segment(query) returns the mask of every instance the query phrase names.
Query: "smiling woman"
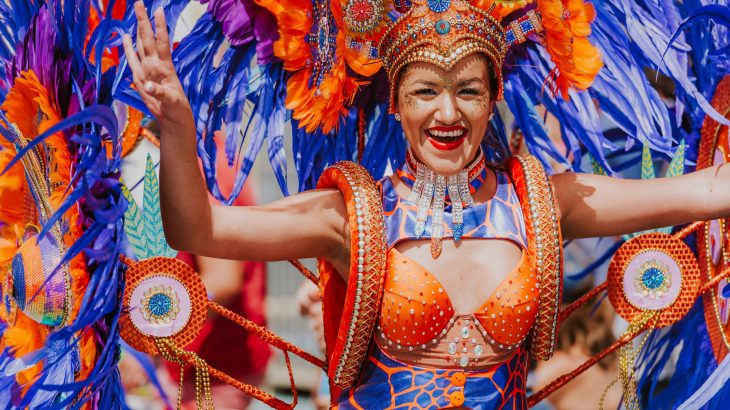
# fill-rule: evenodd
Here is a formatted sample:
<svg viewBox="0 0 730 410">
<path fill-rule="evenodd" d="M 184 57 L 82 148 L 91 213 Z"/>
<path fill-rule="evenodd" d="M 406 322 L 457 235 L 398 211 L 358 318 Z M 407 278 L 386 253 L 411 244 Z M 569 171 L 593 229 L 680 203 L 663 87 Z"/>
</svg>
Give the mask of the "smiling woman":
<svg viewBox="0 0 730 410">
<path fill-rule="evenodd" d="M 428 164 L 437 173 L 447 176 L 455 174 L 465 168 L 468 163 L 475 159 L 482 142 L 486 137 L 487 128 L 496 96 L 492 94 L 489 79 L 490 66 L 486 58 L 479 54 L 473 54 L 461 60 L 449 71 L 432 64 L 420 62 L 412 63 L 405 67 L 401 75 L 396 98 L 397 112 L 400 116 L 403 129 L 410 148 L 417 159 Z"/>
<path fill-rule="evenodd" d="M 539 32 L 557 68 L 551 75 L 557 91 L 587 87 L 602 65 L 598 52 L 587 40 L 594 9 L 580 0 L 544 0 L 522 9 L 526 2 L 445 0 L 415 1 L 408 5 L 395 2 L 399 18 L 390 22 L 384 2 L 318 3 L 303 13 L 286 2 L 262 2 L 279 20 L 282 36 L 273 49 L 281 56 L 291 50 L 284 68 L 295 71 L 287 104 L 306 127 L 316 126 L 318 115 L 346 107 L 322 106 L 316 116 L 317 104 L 340 104 L 329 99 L 334 91 L 350 96 L 348 69 L 361 75 L 383 65 L 390 90 L 388 110 L 400 124 L 408 146 L 395 173 L 376 182 L 361 166 L 340 161 L 323 172 L 317 190 L 299 193 L 265 206 L 239 207 L 210 206 L 196 163 L 196 121 L 172 62 L 163 12 L 155 13 L 156 35 L 141 4 L 136 5 L 139 32 L 136 50 L 129 35 L 124 40 L 125 51 L 139 95 L 161 124 L 161 201 L 165 234 L 173 247 L 202 255 L 240 260 L 273 260 L 318 257 L 332 402 L 338 408 L 527 408 L 526 379 L 528 358 L 549 359 L 555 346 L 562 285 L 562 239 L 627 233 L 702 219 L 730 216 L 730 169 L 718 167 L 677 178 L 647 181 L 618 180 L 604 176 L 569 173 L 549 177 L 537 158 L 517 154 L 498 166 L 487 162 L 480 146 L 488 136 L 495 103 L 505 95 L 503 67 L 508 48 Z M 367 113 L 357 112 L 359 139 L 368 131 Z M 309 57 L 317 62 L 301 72 L 296 65 Z M 303 37 L 297 37 L 292 22 L 301 22 Z M 304 42 L 317 42 L 306 56 Z M 377 144 L 368 139 L 360 148 Z"/>
</svg>

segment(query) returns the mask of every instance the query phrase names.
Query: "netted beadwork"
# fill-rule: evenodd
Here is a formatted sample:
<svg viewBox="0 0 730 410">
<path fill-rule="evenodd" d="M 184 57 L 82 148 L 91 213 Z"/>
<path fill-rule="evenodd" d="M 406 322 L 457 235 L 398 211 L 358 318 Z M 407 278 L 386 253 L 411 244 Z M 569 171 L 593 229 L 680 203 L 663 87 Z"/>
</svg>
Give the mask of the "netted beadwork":
<svg viewBox="0 0 730 410">
<path fill-rule="evenodd" d="M 126 286 L 123 301 L 123 309 L 120 318 L 120 332 L 123 339 L 135 349 L 154 355 L 160 355 L 155 338 L 166 337 L 177 346 L 184 347 L 191 343 L 197 336 L 205 321 L 208 309 L 208 301 L 205 288 L 198 274 L 188 265 L 177 259 L 165 257 L 155 257 L 132 263 L 126 273 Z M 178 305 L 175 313 L 175 300 Z M 163 303 L 169 300 L 169 304 Z M 146 316 L 142 311 L 146 310 Z"/>
<path fill-rule="evenodd" d="M 697 259 L 690 249 L 681 239 L 662 233 L 648 233 L 633 238 L 620 247 L 611 261 L 608 272 L 609 299 L 616 312 L 627 321 L 631 322 L 647 311 L 658 311 L 658 316 L 650 322 L 657 328 L 667 326 L 679 321 L 689 310 L 695 302 L 699 286 L 699 267 Z M 660 283 L 665 286 L 654 286 Z"/>
</svg>

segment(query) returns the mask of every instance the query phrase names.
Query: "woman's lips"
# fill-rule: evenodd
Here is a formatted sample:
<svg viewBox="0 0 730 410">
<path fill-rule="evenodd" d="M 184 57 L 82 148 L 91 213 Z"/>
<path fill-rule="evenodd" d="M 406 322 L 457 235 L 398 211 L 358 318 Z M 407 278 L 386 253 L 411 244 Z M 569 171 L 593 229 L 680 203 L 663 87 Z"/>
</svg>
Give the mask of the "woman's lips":
<svg viewBox="0 0 730 410">
<path fill-rule="evenodd" d="M 464 141 L 467 134 L 466 128 L 462 127 L 434 127 L 426 130 L 425 132 L 427 139 L 436 149 L 443 150 L 452 150 L 458 148 Z"/>
</svg>

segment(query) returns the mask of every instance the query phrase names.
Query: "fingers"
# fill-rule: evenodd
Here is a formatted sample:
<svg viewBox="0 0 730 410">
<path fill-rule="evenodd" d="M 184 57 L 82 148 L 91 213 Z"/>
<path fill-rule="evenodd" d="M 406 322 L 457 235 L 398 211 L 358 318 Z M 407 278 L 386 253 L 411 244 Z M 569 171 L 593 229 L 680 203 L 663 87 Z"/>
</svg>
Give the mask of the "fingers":
<svg viewBox="0 0 730 410">
<path fill-rule="evenodd" d="M 143 71 L 141 65 L 138 55 L 133 46 L 131 37 L 127 33 L 123 37 L 123 43 L 125 55 L 126 58 L 131 71 L 132 71 L 135 81 L 141 82 L 145 80 L 145 76 Z"/>
<path fill-rule="evenodd" d="M 163 60 L 167 60 L 171 59 L 169 37 L 166 25 L 165 15 L 162 8 L 158 8 L 154 13 L 156 37 L 156 45 L 158 56 Z"/>
<path fill-rule="evenodd" d="M 134 3 L 135 14 L 137 18 L 137 31 L 138 35 L 137 40 L 138 51 L 141 57 L 157 55 L 157 51 L 155 45 L 154 34 L 144 5 L 140 0 Z"/>
</svg>

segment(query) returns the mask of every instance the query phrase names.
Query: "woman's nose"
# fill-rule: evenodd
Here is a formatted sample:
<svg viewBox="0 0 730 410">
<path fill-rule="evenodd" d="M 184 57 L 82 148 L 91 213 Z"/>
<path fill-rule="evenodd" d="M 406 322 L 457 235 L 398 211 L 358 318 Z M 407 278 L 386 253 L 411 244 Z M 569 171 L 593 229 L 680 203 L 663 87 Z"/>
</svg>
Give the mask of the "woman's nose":
<svg viewBox="0 0 730 410">
<path fill-rule="evenodd" d="M 455 97 L 445 93 L 439 102 L 438 108 L 435 114 L 435 119 L 439 122 L 447 125 L 456 123 L 461 119 L 461 115 L 456 104 L 456 100 Z"/>
</svg>

